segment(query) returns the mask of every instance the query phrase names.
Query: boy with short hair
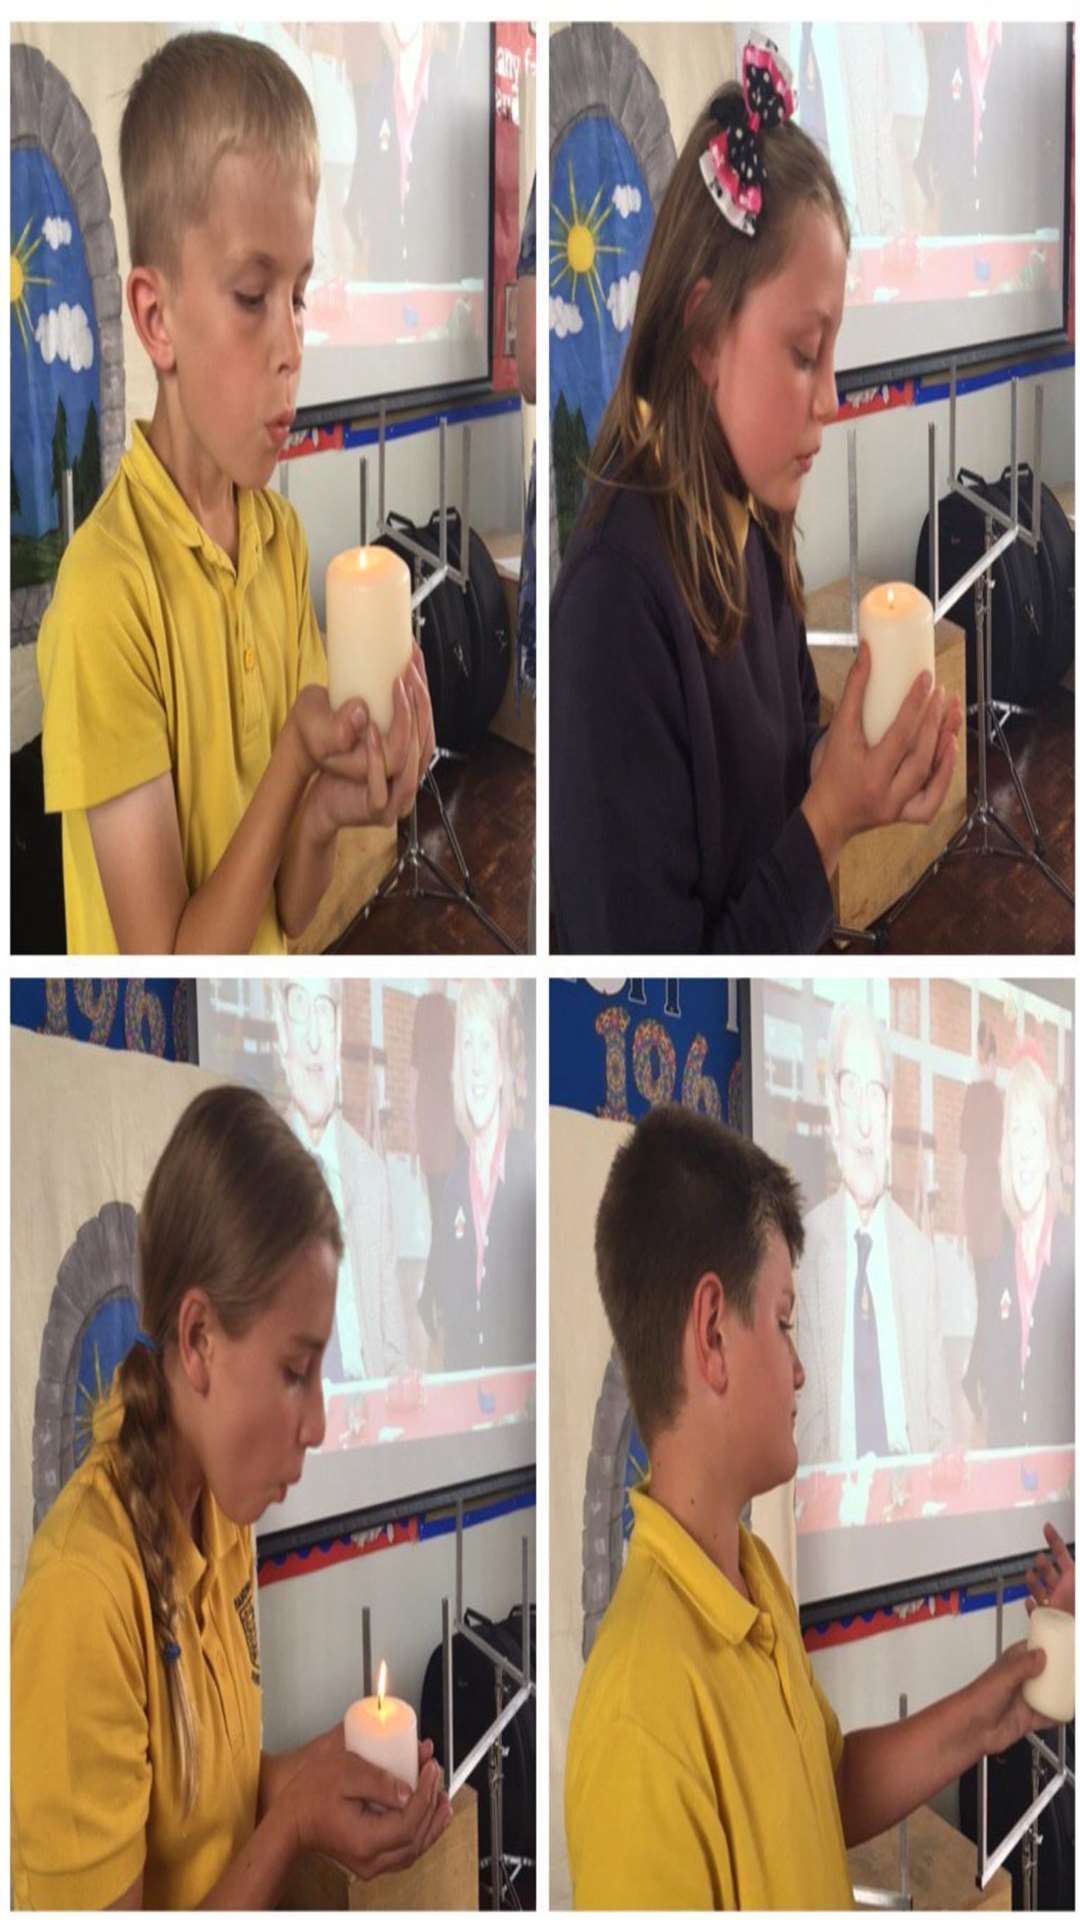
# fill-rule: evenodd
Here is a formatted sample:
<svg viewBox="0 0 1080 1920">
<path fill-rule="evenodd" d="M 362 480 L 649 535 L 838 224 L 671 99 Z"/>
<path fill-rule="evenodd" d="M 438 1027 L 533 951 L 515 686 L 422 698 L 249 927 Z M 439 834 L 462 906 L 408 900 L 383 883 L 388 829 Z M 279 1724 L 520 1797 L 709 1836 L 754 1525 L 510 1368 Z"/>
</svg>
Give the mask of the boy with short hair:
<svg viewBox="0 0 1080 1920">
<path fill-rule="evenodd" d="M 1042 1669 L 1043 1656 L 1015 1646 L 970 1686 L 898 1724 L 843 1736 L 805 1654 L 793 1599 L 771 1553 L 739 1520 L 750 1499 L 791 1479 L 796 1467 L 795 1410 L 804 1375 L 793 1340 L 794 1267 L 803 1246 L 799 1194 L 791 1175 L 755 1145 L 705 1116 L 669 1106 L 649 1113 L 615 1157 L 596 1222 L 598 1280 L 652 1472 L 631 1497 L 635 1523 L 626 1562 L 585 1669 L 572 1718 L 566 1771 L 566 1822 L 575 1904 L 579 1908 L 838 1908 L 853 1904 L 844 1850 L 895 1823 L 985 1752 L 997 1752 L 1039 1724 L 1019 1695 L 1023 1682 Z"/>
<path fill-rule="evenodd" d="M 132 322 L 158 376 L 152 422 L 138 424 L 116 475 L 67 549 L 38 641 L 47 809 L 61 812 L 69 952 L 278 952 L 307 925 L 330 879 L 339 827 L 393 821 L 408 811 L 433 749 L 431 711 L 419 649 L 395 689 L 393 725 L 383 741 L 360 702 L 330 711 L 324 653 L 309 595 L 307 549 L 295 511 L 267 487 L 295 413 L 319 171 L 315 117 L 303 87 L 277 54 L 234 35 L 203 33 L 174 37 L 144 65 L 124 109 L 120 150 L 132 263 L 126 291 Z"/>
</svg>

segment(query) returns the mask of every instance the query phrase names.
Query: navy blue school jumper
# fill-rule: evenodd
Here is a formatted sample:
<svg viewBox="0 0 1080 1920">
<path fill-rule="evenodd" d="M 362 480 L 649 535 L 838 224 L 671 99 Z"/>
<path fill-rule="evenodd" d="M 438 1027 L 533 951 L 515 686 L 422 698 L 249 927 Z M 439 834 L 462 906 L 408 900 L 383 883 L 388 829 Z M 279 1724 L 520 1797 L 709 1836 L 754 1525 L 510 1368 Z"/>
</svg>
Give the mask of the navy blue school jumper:
<svg viewBox="0 0 1080 1920">
<path fill-rule="evenodd" d="M 749 616 L 739 640 L 721 657 L 708 653 L 698 639 L 673 575 L 650 498 L 619 490 L 600 525 L 577 523 L 566 550 L 551 608 L 551 869 L 558 948 L 562 953 L 814 953 L 834 924 L 831 893 L 815 840 L 799 805 L 807 790 L 811 754 L 821 732 L 818 689 L 804 631 L 786 599 L 778 560 L 756 520 L 732 502 L 737 526 L 744 522 Z"/>
</svg>

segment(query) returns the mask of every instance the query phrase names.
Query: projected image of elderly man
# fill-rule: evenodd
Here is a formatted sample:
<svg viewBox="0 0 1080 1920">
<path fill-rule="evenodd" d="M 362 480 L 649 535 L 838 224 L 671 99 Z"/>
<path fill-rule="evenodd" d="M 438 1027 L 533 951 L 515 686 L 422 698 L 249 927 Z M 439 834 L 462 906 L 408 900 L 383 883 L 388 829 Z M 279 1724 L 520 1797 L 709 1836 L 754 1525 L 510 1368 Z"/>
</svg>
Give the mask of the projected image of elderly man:
<svg viewBox="0 0 1080 1920">
<path fill-rule="evenodd" d="M 347 1117 L 342 1106 L 341 1073 L 343 998 L 338 981 L 277 982 L 274 1003 L 278 1054 L 288 1087 L 289 1103 L 286 1116 L 295 1134 L 315 1157 L 333 1197 L 343 1229 L 344 1251 L 339 1273 L 333 1332 L 323 1359 L 323 1378 L 339 1383 L 388 1378 L 406 1367 L 406 1338 L 402 1297 L 398 1281 L 389 1182 L 386 1164 Z"/>
<path fill-rule="evenodd" d="M 887 1032 L 866 1008 L 840 1003 L 834 1010 L 828 1042 L 827 1106 L 840 1183 L 838 1190 L 808 1213 L 799 1279 L 801 1300 L 800 1335 L 808 1377 L 798 1416 L 801 1463 L 853 1460 L 860 1456 L 936 1452 L 949 1439 L 949 1397 L 943 1352 L 938 1280 L 931 1241 L 900 1207 L 889 1190 L 893 1110 L 893 1063 Z"/>
</svg>

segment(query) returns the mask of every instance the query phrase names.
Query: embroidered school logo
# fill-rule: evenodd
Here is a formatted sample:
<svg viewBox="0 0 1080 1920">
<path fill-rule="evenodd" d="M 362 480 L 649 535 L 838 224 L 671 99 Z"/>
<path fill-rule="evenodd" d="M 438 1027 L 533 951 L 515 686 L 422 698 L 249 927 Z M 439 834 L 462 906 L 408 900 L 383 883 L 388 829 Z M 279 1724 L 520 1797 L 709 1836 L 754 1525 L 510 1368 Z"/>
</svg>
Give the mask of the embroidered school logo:
<svg viewBox="0 0 1080 1920">
<path fill-rule="evenodd" d="M 251 1669 L 251 1679 L 255 1685 L 261 1686 L 261 1679 L 255 1610 L 252 1585 L 249 1579 L 233 1601 L 244 1633 Z"/>
</svg>

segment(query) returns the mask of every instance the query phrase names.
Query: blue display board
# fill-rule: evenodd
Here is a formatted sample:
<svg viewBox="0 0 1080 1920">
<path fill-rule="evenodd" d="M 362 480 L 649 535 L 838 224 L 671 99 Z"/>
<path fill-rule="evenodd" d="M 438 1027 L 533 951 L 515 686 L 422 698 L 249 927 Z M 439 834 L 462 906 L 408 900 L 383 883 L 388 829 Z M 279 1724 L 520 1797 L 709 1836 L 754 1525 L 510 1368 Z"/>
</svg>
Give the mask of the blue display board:
<svg viewBox="0 0 1080 1920">
<path fill-rule="evenodd" d="M 596 982 L 558 979 L 551 981 L 549 1035 L 550 1103 L 617 1120 L 638 1119 L 654 1105 L 677 1102 L 741 1126 L 741 1043 L 737 1025 L 737 982 L 722 980 L 632 980 Z"/>
<path fill-rule="evenodd" d="M 185 1063 L 192 1058 L 189 1013 L 189 981 L 174 979 L 59 979 L 13 980 L 11 984 L 11 1024 L 42 1033 L 81 1040 L 119 1050 L 138 1051 Z"/>
</svg>

